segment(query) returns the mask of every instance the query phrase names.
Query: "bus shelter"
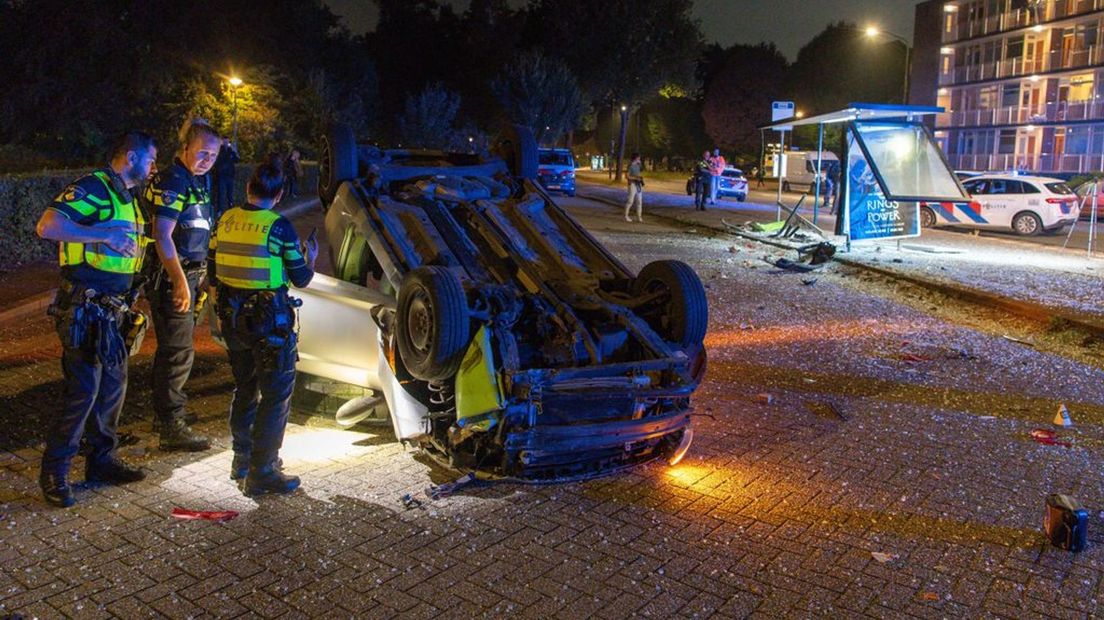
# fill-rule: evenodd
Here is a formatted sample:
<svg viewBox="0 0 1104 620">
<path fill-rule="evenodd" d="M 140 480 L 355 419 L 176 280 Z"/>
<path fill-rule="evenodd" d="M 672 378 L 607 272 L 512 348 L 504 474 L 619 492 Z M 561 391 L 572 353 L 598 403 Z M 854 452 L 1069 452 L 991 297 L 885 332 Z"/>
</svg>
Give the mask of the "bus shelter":
<svg viewBox="0 0 1104 620">
<path fill-rule="evenodd" d="M 796 126 L 818 125 L 818 147 L 814 195 L 814 223 L 822 194 L 824 134 L 826 125 L 842 124 L 840 151 L 841 170 L 835 234 L 846 237 L 848 248 L 853 241 L 908 238 L 920 235 L 920 202 L 966 202 L 971 200 L 928 130 L 919 118 L 944 111 L 939 107 L 860 103 L 854 103 L 845 109 L 804 119 L 790 119 L 763 128 L 778 131 L 787 131 Z"/>
</svg>

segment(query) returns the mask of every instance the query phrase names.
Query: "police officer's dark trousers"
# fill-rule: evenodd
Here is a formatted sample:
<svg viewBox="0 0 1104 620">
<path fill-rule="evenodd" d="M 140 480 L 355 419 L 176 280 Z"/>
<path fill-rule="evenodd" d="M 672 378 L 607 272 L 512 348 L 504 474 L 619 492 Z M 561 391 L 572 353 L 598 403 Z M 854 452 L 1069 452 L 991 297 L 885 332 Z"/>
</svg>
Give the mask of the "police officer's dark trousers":
<svg viewBox="0 0 1104 620">
<path fill-rule="evenodd" d="M 195 317 L 193 309 L 195 303 L 198 284 L 204 272 L 201 268 L 185 268 L 192 306 L 186 312 L 178 312 L 173 306 L 172 283 L 169 277 L 163 273 L 149 288 L 148 295 L 157 343 L 152 372 L 152 397 L 155 419 L 164 429 L 184 418 L 187 399 L 183 388 L 189 378 L 194 359 L 194 337 Z"/>
<path fill-rule="evenodd" d="M 275 463 L 282 444 L 290 408 L 290 401 L 295 382 L 296 338 L 294 334 L 287 335 L 280 346 L 274 346 L 243 327 L 249 320 L 239 316 L 237 328 L 224 318 L 221 323 L 227 344 L 232 373 L 235 381 L 235 389 L 231 404 L 230 424 L 234 454 L 237 459 L 247 458 L 251 469 L 256 470 Z"/>
<path fill-rule="evenodd" d="M 64 384 L 63 393 L 64 404 L 60 414 L 54 421 L 47 435 L 41 470 L 54 474 L 64 474 L 68 472 L 71 461 L 77 453 L 82 433 L 86 436 L 90 449 L 88 460 L 92 463 L 106 462 L 114 458 L 117 444 L 116 429 L 118 418 L 124 402 L 127 382 L 127 363 L 125 352 L 113 363 L 106 363 L 100 360 L 94 351 L 68 346 L 67 328 L 60 322 L 58 328 L 63 344 L 62 367 Z M 62 304 L 64 310 L 69 304 Z"/>
<path fill-rule="evenodd" d="M 694 201 L 696 210 L 705 210 L 705 205 L 708 194 L 707 184 L 711 181 L 699 174 L 695 180 L 695 199 Z"/>
</svg>

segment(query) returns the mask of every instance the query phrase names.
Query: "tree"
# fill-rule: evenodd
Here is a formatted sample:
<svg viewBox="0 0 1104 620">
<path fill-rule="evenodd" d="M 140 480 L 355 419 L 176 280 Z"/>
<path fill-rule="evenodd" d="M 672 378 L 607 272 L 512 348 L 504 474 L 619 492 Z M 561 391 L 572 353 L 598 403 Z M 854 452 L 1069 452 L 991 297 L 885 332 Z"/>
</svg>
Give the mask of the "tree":
<svg viewBox="0 0 1104 620">
<path fill-rule="evenodd" d="M 527 52 L 509 65 L 502 73 L 491 81 L 490 88 L 502 106 L 506 115 L 511 122 L 529 127 L 533 130 L 539 144 L 554 143 L 566 132 L 571 131 L 579 120 L 584 108 L 582 94 L 574 75 L 561 61 L 548 58 L 537 52 Z"/>
<path fill-rule="evenodd" d="M 547 54 L 561 58 L 575 73 L 588 99 L 600 110 L 623 105 L 621 127 L 625 128 L 630 110 L 655 97 L 660 89 L 669 84 L 681 84 L 694 91 L 695 66 L 701 46 L 701 32 L 691 16 L 693 0 L 607 0 L 603 2 L 588 0 L 539 0 L 528 16 L 526 40 L 534 41 Z M 619 180 L 626 132 L 621 131 L 618 150 L 617 175 Z"/>
<path fill-rule="evenodd" d="M 454 125 L 461 102 L 459 95 L 447 89 L 440 82 L 427 86 L 420 94 L 408 96 L 403 114 L 399 119 L 398 126 L 403 145 L 414 148 L 447 149 L 455 146 L 458 141 Z"/>
<path fill-rule="evenodd" d="M 854 102 L 899 102 L 903 88 L 905 53 L 904 48 L 897 42 L 867 38 L 854 24 L 840 22 L 830 25 L 801 49 L 787 76 L 788 86 L 800 108 L 811 114 L 834 111 Z"/>
<path fill-rule="evenodd" d="M 757 45 L 735 45 L 727 49 L 715 63 L 705 90 L 702 111 L 706 132 L 716 145 L 732 153 L 739 159 L 758 160 L 761 137 L 758 127 L 770 123 L 771 102 L 782 97 L 784 90 L 784 77 L 788 67 L 786 59 L 773 44 L 761 43 Z"/>
</svg>

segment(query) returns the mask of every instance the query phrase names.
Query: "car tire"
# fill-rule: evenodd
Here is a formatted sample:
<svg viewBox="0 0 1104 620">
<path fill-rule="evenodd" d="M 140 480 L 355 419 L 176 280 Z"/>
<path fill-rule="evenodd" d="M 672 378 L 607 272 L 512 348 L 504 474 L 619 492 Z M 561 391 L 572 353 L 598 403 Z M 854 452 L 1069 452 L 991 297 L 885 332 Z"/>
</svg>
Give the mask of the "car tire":
<svg viewBox="0 0 1104 620">
<path fill-rule="evenodd" d="M 687 181 L 686 186 L 686 194 L 691 197 L 694 193 L 694 189 L 693 184 L 694 180 L 692 178 Z"/>
<path fill-rule="evenodd" d="M 1043 228 L 1041 218 L 1033 212 L 1026 211 L 1017 214 L 1012 220 L 1012 227 L 1015 232 L 1022 236 L 1035 236 L 1041 233 Z"/>
<path fill-rule="evenodd" d="M 539 164 L 538 157 L 538 147 L 534 135 L 530 129 L 521 125 L 506 125 L 496 138 L 494 152 L 504 160 L 511 175 L 518 178 L 533 179 L 537 178 Z"/>
<path fill-rule="evenodd" d="M 433 382 L 444 381 L 457 372 L 470 340 L 470 317 L 465 294 L 459 278 L 447 268 L 438 266 L 424 266 L 413 270 L 404 277 L 399 291 L 396 321 L 396 336 L 400 356 L 408 372 L 417 379 Z"/>
<path fill-rule="evenodd" d="M 358 163 L 357 148 L 354 132 L 349 125 L 335 123 L 330 125 L 323 137 L 320 151 L 319 162 L 318 193 L 324 209 L 332 203 L 342 182 L 354 179 L 357 174 Z"/>
<path fill-rule="evenodd" d="M 747 194 L 740 194 L 736 195 L 737 202 L 745 202 L 747 198 Z"/>
<path fill-rule="evenodd" d="M 785 192 L 789 192 L 791 191 L 791 187 L 789 183 L 787 182 L 783 182 L 782 187 L 782 191 Z"/>
<path fill-rule="evenodd" d="M 920 224 L 921 230 L 935 227 L 937 221 L 935 213 L 930 207 L 925 206 L 921 206 L 920 211 Z"/>
<path fill-rule="evenodd" d="M 566 196 L 571 197 L 575 197 L 576 193 L 574 190 L 569 191 L 565 192 Z"/>
<path fill-rule="evenodd" d="M 708 324 L 708 306 L 704 288 L 699 277 L 688 264 L 674 260 L 660 260 L 648 264 L 642 269 L 633 282 L 633 294 L 638 295 L 647 295 L 666 290 L 669 294 L 666 301 L 654 311 L 642 317 L 662 338 L 683 348 L 701 347 Z"/>
</svg>

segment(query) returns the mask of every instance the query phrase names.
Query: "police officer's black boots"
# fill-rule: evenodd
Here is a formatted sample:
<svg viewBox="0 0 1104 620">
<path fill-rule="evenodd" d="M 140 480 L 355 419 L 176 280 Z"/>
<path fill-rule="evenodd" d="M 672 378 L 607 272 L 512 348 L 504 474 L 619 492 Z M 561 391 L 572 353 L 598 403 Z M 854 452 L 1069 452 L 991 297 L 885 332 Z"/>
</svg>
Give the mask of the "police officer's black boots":
<svg viewBox="0 0 1104 620">
<path fill-rule="evenodd" d="M 40 474 L 39 484 L 46 502 L 52 506 L 61 507 L 69 507 L 75 504 L 75 499 L 67 479 L 67 474 L 64 470 L 54 471 L 43 470 Z"/>
<path fill-rule="evenodd" d="M 189 427 L 183 419 L 173 420 L 167 427 L 162 425 L 159 435 L 160 440 L 159 444 L 160 450 L 171 451 L 182 451 L 195 452 L 208 450 L 210 446 L 210 441 L 208 437 L 195 431 Z"/>
<path fill-rule="evenodd" d="M 300 477 L 284 475 L 278 467 L 277 462 L 274 461 L 260 468 L 251 467 L 244 481 L 243 493 L 248 496 L 252 496 L 264 494 L 287 494 L 296 490 L 300 485 Z"/>
<path fill-rule="evenodd" d="M 247 476 L 249 471 L 250 459 L 249 455 L 235 453 L 233 458 L 230 479 L 237 481 L 244 480 Z M 277 457 L 274 467 L 278 470 L 282 470 L 283 460 Z"/>
<path fill-rule="evenodd" d="M 128 464 L 116 458 L 112 458 L 98 462 L 86 461 L 85 476 L 87 482 L 98 482 L 114 484 L 121 484 L 140 481 L 145 478 L 145 472 L 139 468 Z"/>
</svg>

